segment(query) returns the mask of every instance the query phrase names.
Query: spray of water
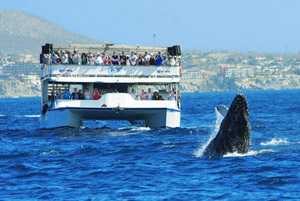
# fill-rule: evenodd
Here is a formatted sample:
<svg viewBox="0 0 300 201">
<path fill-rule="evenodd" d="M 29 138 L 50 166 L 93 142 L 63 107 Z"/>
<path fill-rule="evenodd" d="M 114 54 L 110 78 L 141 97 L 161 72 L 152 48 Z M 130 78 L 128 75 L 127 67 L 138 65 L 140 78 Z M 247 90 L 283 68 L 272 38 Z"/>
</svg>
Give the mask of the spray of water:
<svg viewBox="0 0 300 201">
<path fill-rule="evenodd" d="M 217 111 L 216 107 L 215 110 L 216 118 L 214 126 L 212 128 L 210 136 L 206 143 L 204 144 L 194 153 L 196 157 L 202 157 L 206 148 L 213 139 L 214 139 L 218 132 L 222 121 L 225 118 Z"/>
</svg>

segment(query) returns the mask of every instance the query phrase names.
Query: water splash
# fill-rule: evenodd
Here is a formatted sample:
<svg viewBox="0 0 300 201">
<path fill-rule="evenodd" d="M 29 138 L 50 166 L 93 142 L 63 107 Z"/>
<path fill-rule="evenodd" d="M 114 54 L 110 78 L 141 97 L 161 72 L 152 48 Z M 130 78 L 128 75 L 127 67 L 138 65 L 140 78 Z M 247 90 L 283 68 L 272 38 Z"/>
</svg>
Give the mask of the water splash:
<svg viewBox="0 0 300 201">
<path fill-rule="evenodd" d="M 273 146 L 282 145 L 287 145 L 291 143 L 286 140 L 288 139 L 278 139 L 278 140 L 273 138 L 271 141 L 265 142 L 260 143 L 260 145 L 267 146 L 271 146 L 269 145 Z"/>
<path fill-rule="evenodd" d="M 236 152 L 232 153 L 228 153 L 222 157 L 240 157 L 251 156 L 255 156 L 260 155 L 266 153 L 275 152 L 274 150 L 270 149 L 265 149 L 258 151 L 252 150 L 244 154 L 241 154 Z"/>
<path fill-rule="evenodd" d="M 196 157 L 202 157 L 204 153 L 205 150 L 211 141 L 214 139 L 218 132 L 221 124 L 224 118 L 221 114 L 221 113 L 218 112 L 216 108 L 215 109 L 216 118 L 214 126 L 212 128 L 210 136 L 206 143 L 204 144 L 199 148 L 198 149 L 194 154 Z"/>
</svg>

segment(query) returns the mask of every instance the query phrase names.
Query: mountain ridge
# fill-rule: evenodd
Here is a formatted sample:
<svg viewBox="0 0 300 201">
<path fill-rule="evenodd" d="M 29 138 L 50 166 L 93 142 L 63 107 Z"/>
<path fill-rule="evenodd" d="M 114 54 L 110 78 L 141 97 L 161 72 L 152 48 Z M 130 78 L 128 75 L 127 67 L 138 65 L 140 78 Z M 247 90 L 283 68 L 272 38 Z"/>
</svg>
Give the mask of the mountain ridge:
<svg viewBox="0 0 300 201">
<path fill-rule="evenodd" d="M 0 10 L 0 54 L 29 54 L 36 55 L 41 52 L 41 46 L 46 43 L 61 44 L 67 44 L 70 42 L 78 44 L 91 43 L 100 43 L 100 41 L 76 34 L 66 30 L 44 19 L 25 13 L 17 11 L 7 10 Z"/>
</svg>

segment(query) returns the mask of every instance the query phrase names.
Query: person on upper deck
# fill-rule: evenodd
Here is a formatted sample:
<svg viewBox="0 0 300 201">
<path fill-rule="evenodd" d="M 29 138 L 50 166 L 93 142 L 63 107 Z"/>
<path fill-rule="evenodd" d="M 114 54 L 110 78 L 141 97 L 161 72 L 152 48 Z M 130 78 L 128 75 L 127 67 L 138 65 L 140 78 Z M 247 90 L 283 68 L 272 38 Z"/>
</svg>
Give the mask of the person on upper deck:
<svg viewBox="0 0 300 201">
<path fill-rule="evenodd" d="M 123 51 L 122 54 L 120 57 L 120 64 L 122 65 L 126 65 L 127 58 L 125 54 L 124 53 Z"/>
<path fill-rule="evenodd" d="M 169 66 L 174 66 L 175 65 L 175 61 L 173 57 L 171 57 L 173 56 L 169 54 L 168 57 L 168 61 L 167 62 Z"/>
<path fill-rule="evenodd" d="M 63 94 L 63 99 L 70 99 L 71 95 L 70 92 L 69 92 L 67 87 L 66 86 Z"/>
<path fill-rule="evenodd" d="M 174 58 L 174 64 L 175 66 L 179 66 L 180 64 L 176 56 Z"/>
<path fill-rule="evenodd" d="M 131 66 L 135 66 L 137 62 L 137 56 L 133 53 L 135 52 L 131 52 L 131 55 L 129 57 L 129 61 Z"/>
<path fill-rule="evenodd" d="M 62 62 L 62 64 L 69 64 L 68 56 L 65 51 L 64 49 L 62 52 L 61 58 Z"/>
<path fill-rule="evenodd" d="M 112 63 L 110 58 L 104 51 L 103 55 L 102 60 L 103 58 L 103 65 L 112 65 Z"/>
<path fill-rule="evenodd" d="M 111 61 L 112 59 L 112 64 L 115 65 L 119 65 L 119 56 L 117 55 L 115 51 L 114 50 L 112 57 Z"/>
<path fill-rule="evenodd" d="M 142 88 L 140 96 L 140 100 L 147 100 L 147 95 L 145 94 L 143 89 Z"/>
<path fill-rule="evenodd" d="M 53 51 L 51 55 L 51 64 L 58 64 L 59 62 L 59 58 L 57 54 Z"/>
<path fill-rule="evenodd" d="M 78 54 L 77 50 L 74 50 L 74 53 L 72 55 L 73 63 L 77 65 L 79 65 L 81 63 L 80 59 L 81 59 L 79 54 Z"/>
<path fill-rule="evenodd" d="M 95 61 L 96 65 L 103 65 L 103 60 L 100 53 L 97 53 L 97 55 Z"/>
<path fill-rule="evenodd" d="M 68 61 L 71 66 L 73 63 L 72 53 L 70 51 L 68 54 Z"/>
<path fill-rule="evenodd" d="M 86 65 L 87 63 L 87 57 L 86 53 L 82 53 L 81 57 L 82 63 L 82 65 Z"/>
<path fill-rule="evenodd" d="M 163 58 L 160 52 L 159 51 L 155 58 L 155 63 L 157 66 L 161 66 L 162 64 Z"/>
<path fill-rule="evenodd" d="M 137 65 L 145 65 L 145 61 L 142 55 L 140 54 L 137 60 Z"/>
<path fill-rule="evenodd" d="M 93 54 L 91 52 L 88 56 L 88 65 L 95 65 L 95 58 Z"/>
<path fill-rule="evenodd" d="M 150 60 L 150 55 L 148 55 L 148 51 L 147 53 L 146 51 L 143 57 L 145 62 L 145 65 L 149 66 L 150 62 L 149 64 Z"/>
<path fill-rule="evenodd" d="M 149 64 L 151 65 L 155 65 L 155 59 L 153 54 L 152 52 L 150 57 Z"/>
</svg>

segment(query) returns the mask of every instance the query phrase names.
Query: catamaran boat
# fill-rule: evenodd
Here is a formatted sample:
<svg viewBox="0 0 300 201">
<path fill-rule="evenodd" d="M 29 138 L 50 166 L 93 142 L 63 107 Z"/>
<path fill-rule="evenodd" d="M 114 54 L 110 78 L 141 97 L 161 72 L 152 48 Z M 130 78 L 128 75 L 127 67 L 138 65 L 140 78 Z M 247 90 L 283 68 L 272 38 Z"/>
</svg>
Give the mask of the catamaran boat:
<svg viewBox="0 0 300 201">
<path fill-rule="evenodd" d="M 49 55 L 53 52 L 75 53 L 80 55 L 100 52 L 112 55 L 115 51 L 119 54 L 122 52 L 128 56 L 134 51 L 137 55 L 143 55 L 147 52 L 152 55 L 161 52 L 162 55 L 170 54 L 174 57 L 180 55 L 180 46 L 164 47 L 154 47 L 130 46 L 110 44 L 86 45 L 77 45 L 73 44 L 65 45 L 57 45 L 47 44 L 42 47 L 41 62 L 42 113 L 40 120 L 41 128 L 74 127 L 78 127 L 82 126 L 84 120 L 127 120 L 133 125 L 138 125 L 152 128 L 163 127 L 180 127 L 180 101 L 179 86 L 181 73 L 181 69 L 180 65 L 130 65 L 127 60 L 127 65 L 91 65 L 79 63 L 73 64 L 53 64 Z M 63 98 L 60 93 L 67 91 L 71 93 L 75 90 L 81 90 L 82 96 L 88 88 L 91 92 L 91 96 L 83 98 Z M 140 93 L 142 89 L 147 93 L 149 89 L 153 94 L 154 90 L 160 96 L 159 100 L 143 100 L 139 98 Z M 100 99 L 95 100 L 93 94 L 96 89 L 103 92 Z M 132 90 L 137 94 L 137 98 L 131 95 Z M 174 98 L 169 98 L 170 93 L 174 95 Z"/>
</svg>

